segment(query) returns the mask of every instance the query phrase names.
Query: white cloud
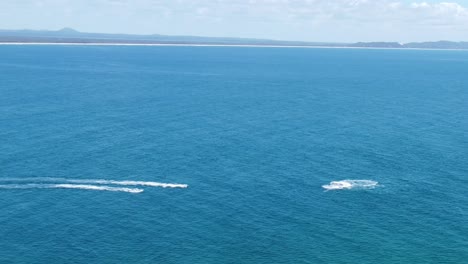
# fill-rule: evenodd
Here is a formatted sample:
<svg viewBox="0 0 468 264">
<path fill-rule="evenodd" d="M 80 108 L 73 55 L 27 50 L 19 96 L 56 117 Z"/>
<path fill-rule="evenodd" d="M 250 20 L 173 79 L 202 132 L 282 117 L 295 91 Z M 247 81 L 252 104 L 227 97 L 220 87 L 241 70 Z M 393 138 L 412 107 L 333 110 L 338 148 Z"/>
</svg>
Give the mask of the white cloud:
<svg viewBox="0 0 468 264">
<path fill-rule="evenodd" d="M 384 40 L 407 41 L 440 38 L 460 39 L 465 36 L 468 29 L 468 9 L 457 2 L 441 2 L 437 3 L 420 1 L 386 0 L 84 0 L 80 1 L 66 0 L 19 0 L 17 1 L 0 1 L 0 28 L 5 27 L 15 28 L 22 27 L 59 28 L 65 26 L 75 27 L 81 30 L 93 31 L 144 33 L 183 34 L 257 37 L 286 39 L 323 40 L 337 41 L 374 40 Z"/>
</svg>

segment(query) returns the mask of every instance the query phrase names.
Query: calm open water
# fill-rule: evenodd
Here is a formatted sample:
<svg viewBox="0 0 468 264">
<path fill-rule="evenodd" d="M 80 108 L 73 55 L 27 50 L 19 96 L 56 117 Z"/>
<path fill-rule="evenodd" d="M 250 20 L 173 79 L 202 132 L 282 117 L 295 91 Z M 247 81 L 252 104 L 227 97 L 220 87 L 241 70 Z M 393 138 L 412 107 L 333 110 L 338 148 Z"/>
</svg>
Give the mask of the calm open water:
<svg viewBox="0 0 468 264">
<path fill-rule="evenodd" d="M 354 263 L 468 263 L 468 51 L 438 51 L 197 47 L 0 46 L 0 263 Z M 325 191 L 321 185 L 345 179 L 378 181 L 377 187 Z M 188 184 L 158 188 L 158 183 Z"/>
</svg>

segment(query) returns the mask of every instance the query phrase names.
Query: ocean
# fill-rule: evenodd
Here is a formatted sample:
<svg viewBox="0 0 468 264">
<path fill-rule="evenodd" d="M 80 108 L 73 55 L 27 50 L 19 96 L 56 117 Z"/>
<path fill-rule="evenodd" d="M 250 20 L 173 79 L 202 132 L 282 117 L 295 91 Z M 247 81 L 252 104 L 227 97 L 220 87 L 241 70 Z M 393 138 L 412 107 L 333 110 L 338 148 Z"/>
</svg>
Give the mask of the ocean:
<svg viewBox="0 0 468 264">
<path fill-rule="evenodd" d="M 34 46 L 5 45 L 0 47 L 0 263 L 204 263 L 381 263 L 468 263 L 468 51 L 209 47 L 63 46 Z"/>
</svg>

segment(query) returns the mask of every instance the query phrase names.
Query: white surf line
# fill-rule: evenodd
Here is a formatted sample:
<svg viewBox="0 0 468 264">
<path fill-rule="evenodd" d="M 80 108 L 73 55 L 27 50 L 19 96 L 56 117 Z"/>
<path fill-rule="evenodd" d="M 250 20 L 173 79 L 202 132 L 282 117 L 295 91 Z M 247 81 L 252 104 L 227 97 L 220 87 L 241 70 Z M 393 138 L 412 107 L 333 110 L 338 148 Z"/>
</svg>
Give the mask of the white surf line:
<svg viewBox="0 0 468 264">
<path fill-rule="evenodd" d="M 166 183 L 146 181 L 131 181 L 127 180 L 121 181 L 114 180 L 96 179 L 70 179 L 64 178 L 38 177 L 36 178 L 0 178 L 0 182 L 44 182 L 42 183 L 53 182 L 75 183 L 82 184 L 109 184 L 113 185 L 136 186 L 159 187 L 166 188 L 186 188 L 189 186 L 186 184 Z"/>
<path fill-rule="evenodd" d="M 87 185 L 83 184 L 1 184 L 0 189 L 80 189 L 85 190 L 106 191 L 119 192 L 136 193 L 140 193 L 144 191 L 143 189 L 135 188 L 114 187 L 108 186 Z"/>
<path fill-rule="evenodd" d="M 467 49 L 452 49 L 430 48 L 396 48 L 374 47 L 357 47 L 335 46 L 319 46 L 321 45 L 313 46 L 289 45 L 272 45 L 250 44 L 244 44 L 246 45 L 238 44 L 182 44 L 160 43 L 85 43 L 63 42 L 0 42 L 0 46 L 145 46 L 149 47 L 153 46 L 158 47 L 164 47 L 168 46 L 179 47 L 230 47 L 263 48 L 294 48 L 317 49 L 341 49 L 386 50 L 413 50 L 432 51 L 430 50 L 439 51 L 460 51 L 464 52 Z"/>
</svg>

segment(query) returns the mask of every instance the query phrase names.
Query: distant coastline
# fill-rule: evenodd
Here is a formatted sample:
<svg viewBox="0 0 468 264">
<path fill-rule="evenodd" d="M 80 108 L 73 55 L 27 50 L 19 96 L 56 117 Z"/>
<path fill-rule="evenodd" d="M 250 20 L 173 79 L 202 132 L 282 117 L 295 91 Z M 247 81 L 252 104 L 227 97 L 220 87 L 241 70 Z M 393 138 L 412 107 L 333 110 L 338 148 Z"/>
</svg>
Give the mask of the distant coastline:
<svg viewBox="0 0 468 264">
<path fill-rule="evenodd" d="M 65 28 L 57 31 L 15 30 L 0 30 L 0 45 L 74 45 L 105 46 L 197 46 L 230 47 L 261 47 L 284 48 L 344 48 L 385 49 L 437 50 L 468 50 L 468 42 L 439 41 L 433 42 L 414 42 L 410 43 L 386 42 L 368 42 L 346 43 L 313 42 L 297 41 L 291 41 L 260 39 L 212 37 L 184 36 L 150 35 L 113 34 L 99 33 L 90 33 L 80 32 L 69 28 Z"/>
<path fill-rule="evenodd" d="M 169 43 L 106 43 L 95 43 L 89 42 L 85 43 L 73 42 L 7 42 L 0 42 L 0 46 L 126 46 L 159 47 L 228 47 L 251 48 L 291 48 L 314 49 L 352 49 L 385 50 L 417 50 L 462 51 L 467 51 L 468 49 L 455 49 L 433 48 L 397 48 L 375 47 L 364 47 L 342 46 L 305 46 L 283 45 L 265 45 L 243 44 L 199 44 L 195 43 L 191 44 L 183 43 L 185 44 Z"/>
</svg>

